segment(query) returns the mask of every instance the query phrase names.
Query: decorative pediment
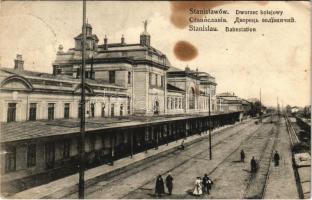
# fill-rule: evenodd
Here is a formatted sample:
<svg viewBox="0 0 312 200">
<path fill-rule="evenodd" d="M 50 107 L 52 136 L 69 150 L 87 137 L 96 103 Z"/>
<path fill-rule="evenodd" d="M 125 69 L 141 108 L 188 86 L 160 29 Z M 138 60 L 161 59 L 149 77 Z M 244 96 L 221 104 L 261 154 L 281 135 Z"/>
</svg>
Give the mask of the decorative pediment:
<svg viewBox="0 0 312 200">
<path fill-rule="evenodd" d="M 1 89 L 14 90 L 22 90 L 31 91 L 33 88 L 30 82 L 25 78 L 20 76 L 14 75 L 15 76 L 11 76 L 5 79 L 1 82 Z"/>
<path fill-rule="evenodd" d="M 94 95 L 94 92 L 91 87 L 87 84 L 85 84 L 85 94 L 88 95 Z M 79 84 L 75 87 L 74 92 L 75 93 L 81 93 L 81 84 Z"/>
</svg>

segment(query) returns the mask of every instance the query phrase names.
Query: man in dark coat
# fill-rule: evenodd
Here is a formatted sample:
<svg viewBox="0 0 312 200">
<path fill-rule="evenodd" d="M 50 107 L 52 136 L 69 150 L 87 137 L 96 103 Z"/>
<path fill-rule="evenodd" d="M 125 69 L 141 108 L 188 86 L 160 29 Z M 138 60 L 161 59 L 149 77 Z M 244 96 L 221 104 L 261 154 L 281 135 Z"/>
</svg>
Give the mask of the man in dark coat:
<svg viewBox="0 0 312 200">
<path fill-rule="evenodd" d="M 257 169 L 255 168 L 257 168 L 257 164 L 255 159 L 254 156 L 253 156 L 251 160 L 251 172 L 254 173 L 255 173 Z"/>
<path fill-rule="evenodd" d="M 173 176 L 172 178 L 171 174 L 170 172 L 166 178 L 166 186 L 168 190 L 169 195 L 173 194 L 172 193 L 173 185 Z"/>
<path fill-rule="evenodd" d="M 161 175 L 158 175 L 157 180 L 156 178 L 156 182 L 155 193 L 159 196 L 164 193 L 164 183 L 163 179 Z"/>
<path fill-rule="evenodd" d="M 280 157 L 277 151 L 276 151 L 274 155 L 274 158 L 275 166 L 278 166 L 279 164 Z"/>
<path fill-rule="evenodd" d="M 202 180 L 203 188 L 203 192 L 209 194 L 210 194 L 211 187 L 213 183 L 211 179 L 206 175 L 208 174 L 205 174 Z"/>
<path fill-rule="evenodd" d="M 243 150 L 242 149 L 240 153 L 241 161 L 242 162 L 244 162 L 245 156 L 245 154 Z"/>
</svg>

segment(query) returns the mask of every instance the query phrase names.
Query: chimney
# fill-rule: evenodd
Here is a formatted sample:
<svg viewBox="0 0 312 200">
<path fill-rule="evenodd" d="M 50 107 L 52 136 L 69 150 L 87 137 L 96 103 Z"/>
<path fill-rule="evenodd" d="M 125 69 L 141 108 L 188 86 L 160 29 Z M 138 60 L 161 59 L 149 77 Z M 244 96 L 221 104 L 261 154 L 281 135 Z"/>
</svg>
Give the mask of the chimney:
<svg viewBox="0 0 312 200">
<path fill-rule="evenodd" d="M 108 48 L 108 40 L 106 35 L 105 34 L 104 43 L 104 50 L 107 50 Z"/>
<path fill-rule="evenodd" d="M 14 69 L 23 70 L 24 70 L 23 66 L 24 62 L 22 58 L 22 55 L 18 54 L 17 53 L 16 59 L 13 61 L 15 62 Z"/>
<path fill-rule="evenodd" d="M 121 40 L 121 44 L 124 45 L 125 45 L 125 40 L 124 35 L 122 35 Z"/>
</svg>

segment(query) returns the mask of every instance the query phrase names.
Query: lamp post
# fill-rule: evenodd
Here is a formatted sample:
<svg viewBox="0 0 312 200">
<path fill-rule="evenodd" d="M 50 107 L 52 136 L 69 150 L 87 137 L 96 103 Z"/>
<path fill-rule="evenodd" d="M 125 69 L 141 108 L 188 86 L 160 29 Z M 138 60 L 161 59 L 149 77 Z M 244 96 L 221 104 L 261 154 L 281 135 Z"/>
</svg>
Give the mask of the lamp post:
<svg viewBox="0 0 312 200">
<path fill-rule="evenodd" d="M 78 194 L 78 198 L 80 199 L 84 199 L 84 185 L 85 160 L 85 108 L 85 55 L 86 47 L 85 49 L 86 31 L 86 0 L 83 0 L 83 23 L 82 30 L 83 34 L 82 49 L 82 57 L 81 78 L 81 99 L 80 103 L 81 107 L 80 114 L 80 130 L 79 161 L 79 186 L 78 190 L 79 190 Z"/>
</svg>

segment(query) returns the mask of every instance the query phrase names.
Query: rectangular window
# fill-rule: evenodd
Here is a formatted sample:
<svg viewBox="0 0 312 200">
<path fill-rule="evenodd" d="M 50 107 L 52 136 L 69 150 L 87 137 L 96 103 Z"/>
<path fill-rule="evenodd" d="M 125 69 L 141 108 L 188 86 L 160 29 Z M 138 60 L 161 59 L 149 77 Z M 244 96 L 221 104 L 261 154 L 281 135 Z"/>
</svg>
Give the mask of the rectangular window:
<svg viewBox="0 0 312 200">
<path fill-rule="evenodd" d="M 90 139 L 90 151 L 94 151 L 95 150 L 95 146 L 96 138 L 95 136 L 91 136 Z"/>
<path fill-rule="evenodd" d="M 17 121 L 16 120 L 16 103 L 8 103 L 7 118 L 7 122 Z"/>
<path fill-rule="evenodd" d="M 30 103 L 29 116 L 29 120 L 36 120 L 36 112 L 37 104 L 35 103 Z"/>
<path fill-rule="evenodd" d="M 109 83 L 115 83 L 115 71 L 109 71 Z"/>
<path fill-rule="evenodd" d="M 158 74 L 155 74 L 155 86 L 158 86 Z"/>
<path fill-rule="evenodd" d="M 54 105 L 56 104 L 52 103 L 48 103 L 48 120 L 53 120 L 54 118 Z"/>
<path fill-rule="evenodd" d="M 114 104 L 111 104 L 111 115 L 113 118 L 114 114 Z"/>
<path fill-rule="evenodd" d="M 70 140 L 69 139 L 65 139 L 63 145 L 63 159 L 66 159 L 70 157 Z"/>
<path fill-rule="evenodd" d="M 16 170 L 16 148 L 14 147 L 9 147 L 6 149 L 5 160 L 5 170 L 6 174 L 7 172 L 11 172 Z"/>
<path fill-rule="evenodd" d="M 67 119 L 69 118 L 70 106 L 70 104 L 69 103 L 65 103 L 64 106 L 64 118 Z"/>
<path fill-rule="evenodd" d="M 91 117 L 94 117 L 95 115 L 95 104 L 93 103 L 91 103 Z"/>
<path fill-rule="evenodd" d="M 30 144 L 28 145 L 27 154 L 27 167 L 32 167 L 36 165 L 36 144 Z"/>
</svg>

